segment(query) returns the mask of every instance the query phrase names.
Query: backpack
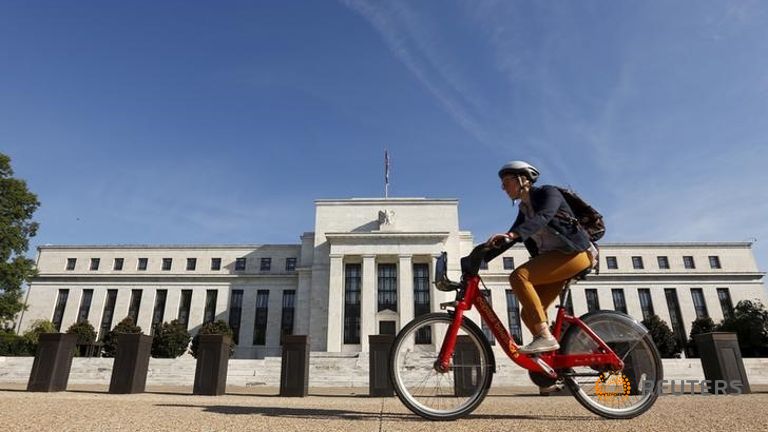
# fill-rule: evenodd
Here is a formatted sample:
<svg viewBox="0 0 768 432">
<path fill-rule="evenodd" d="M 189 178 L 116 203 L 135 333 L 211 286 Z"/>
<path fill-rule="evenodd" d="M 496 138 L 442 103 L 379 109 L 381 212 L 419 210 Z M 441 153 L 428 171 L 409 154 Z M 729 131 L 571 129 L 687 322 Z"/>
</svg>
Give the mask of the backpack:
<svg viewBox="0 0 768 432">
<path fill-rule="evenodd" d="M 573 191 L 565 188 L 557 187 L 573 212 L 575 219 L 568 214 L 557 213 L 560 217 L 579 224 L 585 231 L 592 242 L 596 242 L 604 236 L 605 232 L 605 226 L 602 215 L 580 197 Z"/>
</svg>

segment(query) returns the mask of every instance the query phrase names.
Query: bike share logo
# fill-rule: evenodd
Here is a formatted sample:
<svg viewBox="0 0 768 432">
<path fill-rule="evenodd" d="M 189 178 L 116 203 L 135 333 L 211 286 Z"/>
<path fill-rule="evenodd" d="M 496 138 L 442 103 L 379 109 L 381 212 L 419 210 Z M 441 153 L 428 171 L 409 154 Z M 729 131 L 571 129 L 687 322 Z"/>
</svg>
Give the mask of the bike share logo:
<svg viewBox="0 0 768 432">
<path fill-rule="evenodd" d="M 622 401 L 628 399 L 631 392 L 631 381 L 621 372 L 617 374 L 611 374 L 607 376 L 602 376 L 595 382 L 594 391 L 598 400 L 605 402 L 614 402 L 617 400 Z"/>
</svg>

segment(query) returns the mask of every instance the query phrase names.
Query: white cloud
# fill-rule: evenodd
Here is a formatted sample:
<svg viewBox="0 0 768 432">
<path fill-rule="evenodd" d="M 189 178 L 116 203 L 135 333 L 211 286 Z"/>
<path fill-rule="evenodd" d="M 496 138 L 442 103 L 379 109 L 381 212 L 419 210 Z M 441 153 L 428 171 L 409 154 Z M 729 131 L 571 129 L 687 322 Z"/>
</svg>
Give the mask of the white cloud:
<svg viewBox="0 0 768 432">
<path fill-rule="evenodd" d="M 439 37 L 431 28 L 429 21 L 425 20 L 410 8 L 407 3 L 389 2 L 375 2 L 347 0 L 341 2 L 365 18 L 380 35 L 391 52 L 419 81 L 439 103 L 442 108 L 465 130 L 481 143 L 493 147 L 497 145 L 492 133 L 482 124 L 484 103 L 472 86 L 457 70 L 453 61 L 439 48 Z"/>
</svg>

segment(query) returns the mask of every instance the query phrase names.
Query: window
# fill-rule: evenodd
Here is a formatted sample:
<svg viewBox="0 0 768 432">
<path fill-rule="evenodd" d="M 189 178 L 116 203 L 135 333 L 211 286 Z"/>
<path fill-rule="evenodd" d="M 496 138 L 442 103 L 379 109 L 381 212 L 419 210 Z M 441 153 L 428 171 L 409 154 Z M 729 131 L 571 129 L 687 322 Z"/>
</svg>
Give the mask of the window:
<svg viewBox="0 0 768 432">
<path fill-rule="evenodd" d="M 155 328 L 163 323 L 164 314 L 167 297 L 167 289 L 158 289 L 156 292 L 155 302 L 153 311 L 151 331 L 154 335 Z"/>
<path fill-rule="evenodd" d="M 245 257 L 239 257 L 241 258 L 236 258 L 235 265 L 235 271 L 245 271 L 246 267 L 246 262 L 247 262 Z"/>
<path fill-rule="evenodd" d="M 384 320 L 379 322 L 379 335 L 387 335 L 396 336 L 396 325 L 395 321 L 388 320 Z"/>
<path fill-rule="evenodd" d="M 691 293 L 693 301 L 697 319 L 703 319 L 709 317 L 707 308 L 702 289 L 700 288 L 691 288 Z"/>
<path fill-rule="evenodd" d="M 599 301 L 596 289 L 585 289 L 585 293 L 587 302 L 588 312 L 596 311 L 600 309 Z"/>
<path fill-rule="evenodd" d="M 361 292 L 361 264 L 347 264 L 345 267 L 345 281 L 344 312 L 344 344 L 360 344 L 360 318 L 361 310 L 360 306 Z"/>
<path fill-rule="evenodd" d="M 511 334 L 516 344 L 523 344 L 521 318 L 519 308 L 519 302 L 513 290 L 508 289 L 506 291 L 507 309 L 509 328 Z"/>
<path fill-rule="evenodd" d="M 104 336 L 111 330 L 111 326 L 113 319 L 115 307 L 117 296 L 117 289 L 111 289 L 107 291 L 107 295 L 103 311 L 99 334 L 99 340 L 103 339 Z"/>
<path fill-rule="evenodd" d="M 414 308 L 414 317 L 418 317 L 430 312 L 429 269 L 428 264 L 413 264 Z M 431 327 L 423 327 L 415 334 L 415 344 L 431 344 Z"/>
<path fill-rule="evenodd" d="M 614 305 L 615 310 L 620 312 L 627 313 L 627 308 L 623 289 L 612 289 L 612 294 Z"/>
<path fill-rule="evenodd" d="M 709 256 L 709 261 L 711 270 L 712 269 L 722 269 L 721 265 L 720 260 L 718 256 Z"/>
<path fill-rule="evenodd" d="M 186 270 L 189 271 L 194 271 L 196 268 L 197 259 L 195 258 L 187 258 Z"/>
<path fill-rule="evenodd" d="M 684 267 L 687 269 L 695 269 L 695 265 L 694 258 L 691 256 L 684 256 L 683 259 L 684 263 Z"/>
<path fill-rule="evenodd" d="M 730 294 L 728 288 L 717 288 L 717 292 L 719 301 L 721 306 L 724 318 L 728 319 L 733 317 L 733 306 Z"/>
<path fill-rule="evenodd" d="M 482 260 L 480 264 L 480 269 L 483 270 L 487 270 L 488 268 L 488 263 L 484 260 Z"/>
<path fill-rule="evenodd" d="M 243 290 L 233 290 L 230 302 L 229 321 L 229 325 L 233 332 L 234 342 L 235 344 L 239 344 L 239 338 L 242 310 Z"/>
<path fill-rule="evenodd" d="M 492 330 L 486 323 L 484 320 L 481 320 L 481 328 L 486 338 L 491 345 L 495 345 L 495 337 Z M 492 310 L 492 293 L 490 289 L 481 289 L 480 292 L 484 296 Z"/>
<path fill-rule="evenodd" d="M 632 258 L 633 268 L 636 269 L 644 269 L 644 265 L 642 257 L 638 256 L 633 256 Z"/>
<path fill-rule="evenodd" d="M 81 301 L 78 313 L 77 322 L 87 321 L 89 314 L 92 301 L 93 293 L 93 289 L 84 289 L 82 293 Z"/>
<path fill-rule="evenodd" d="M 380 311 L 388 309 L 397 312 L 397 276 L 396 271 L 397 269 L 395 264 L 379 264 L 378 269 L 378 311 Z"/>
<path fill-rule="evenodd" d="M 100 262 L 100 258 L 91 258 L 90 265 L 90 270 L 93 271 L 97 271 L 99 268 Z"/>
<path fill-rule="evenodd" d="M 67 258 L 66 270 L 68 271 L 72 271 L 75 270 L 76 263 L 77 259 L 75 258 Z"/>
<path fill-rule="evenodd" d="M 286 258 L 285 269 L 287 271 L 295 271 L 296 267 L 297 259 L 295 258 Z"/>
<path fill-rule="evenodd" d="M 162 270 L 165 271 L 170 271 L 172 267 L 172 258 L 163 258 L 162 261 Z"/>
<path fill-rule="evenodd" d="M 178 320 L 181 325 L 186 329 L 188 329 L 190 309 L 192 296 L 192 290 L 182 290 L 181 295 L 178 314 Z"/>
<path fill-rule="evenodd" d="M 148 258 L 139 258 L 138 261 L 137 270 L 140 271 L 146 271 L 148 266 Z"/>
<path fill-rule="evenodd" d="M 257 294 L 255 318 L 254 324 L 253 345 L 265 345 L 266 341 L 266 335 L 268 312 L 268 306 L 269 290 L 258 290 Z"/>
<path fill-rule="evenodd" d="M 643 320 L 648 320 L 651 316 L 655 315 L 651 296 L 650 289 L 644 288 L 640 288 L 638 291 L 640 302 L 642 312 Z"/>
<path fill-rule="evenodd" d="M 670 268 L 669 261 L 667 256 L 659 256 L 657 257 L 658 265 L 659 269 L 668 269 Z"/>
<path fill-rule="evenodd" d="M 512 257 L 504 257 L 503 260 L 503 268 L 506 270 L 513 270 L 515 267 L 514 262 L 514 258 Z"/>
<path fill-rule="evenodd" d="M 142 289 L 133 289 L 131 295 L 129 307 L 128 316 L 133 319 L 134 323 L 138 323 L 138 318 L 142 296 Z"/>
<path fill-rule="evenodd" d="M 282 338 L 286 335 L 292 335 L 293 331 L 295 310 L 295 298 L 296 290 L 283 290 L 283 298 L 281 320 L 281 345 L 282 343 Z"/>
<path fill-rule="evenodd" d="M 271 269 L 271 258 L 267 257 L 263 258 L 261 258 L 260 263 L 260 271 L 270 271 Z"/>
<path fill-rule="evenodd" d="M 116 271 L 121 271 L 123 270 L 124 262 L 124 258 L 116 258 L 114 259 L 113 270 Z"/>
<path fill-rule="evenodd" d="M 219 271 L 221 268 L 221 258 L 212 258 L 211 261 L 211 270 L 214 271 Z"/>
<path fill-rule="evenodd" d="M 617 260 L 615 256 L 607 256 L 606 259 L 607 268 L 610 269 L 618 269 L 618 267 Z"/>
<path fill-rule="evenodd" d="M 64 313 L 68 299 L 69 291 L 68 289 L 60 289 L 58 293 L 58 297 L 52 320 L 52 322 L 57 332 L 60 331 L 62 323 Z"/>
<path fill-rule="evenodd" d="M 216 305 L 217 301 L 218 290 L 214 289 L 206 290 L 206 300 L 203 321 L 204 324 L 214 322 L 215 318 Z"/>
<path fill-rule="evenodd" d="M 672 328 L 674 335 L 678 340 L 681 346 L 686 346 L 686 337 L 687 337 L 682 319 L 677 294 L 675 288 L 666 288 L 665 292 Z"/>
</svg>

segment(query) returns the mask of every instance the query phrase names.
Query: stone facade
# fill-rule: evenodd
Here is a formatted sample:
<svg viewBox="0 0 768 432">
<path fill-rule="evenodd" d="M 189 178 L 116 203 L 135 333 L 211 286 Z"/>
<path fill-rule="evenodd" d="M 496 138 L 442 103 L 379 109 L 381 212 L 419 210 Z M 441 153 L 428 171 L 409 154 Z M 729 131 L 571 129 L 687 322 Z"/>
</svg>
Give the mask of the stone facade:
<svg viewBox="0 0 768 432">
<path fill-rule="evenodd" d="M 368 335 L 398 330 L 416 316 L 414 291 L 418 284 L 426 289 L 419 298 L 428 300 L 427 310 L 440 311 L 439 303 L 453 300 L 453 294 L 436 291 L 431 283 L 436 256 L 445 250 L 449 257 L 449 276 L 459 278 L 459 257 L 467 255 L 477 240 L 470 233 L 459 229 L 458 200 L 397 199 L 316 200 L 315 231 L 302 234 L 299 245 L 161 245 L 40 246 L 37 264 L 39 276 L 31 282 L 27 297 L 28 310 L 20 317 L 19 331 L 25 331 L 35 319 L 56 319 L 63 331 L 80 317 L 86 317 L 96 329 L 112 327 L 124 317 L 137 312 L 138 323 L 147 333 L 162 310 L 162 322 L 188 315 L 188 327 L 194 334 L 206 319 L 233 320 L 233 293 L 242 293 L 237 358 L 263 358 L 280 354 L 281 329 L 289 325 L 293 334 L 308 334 L 314 352 L 349 353 L 368 352 Z M 655 313 L 670 323 L 669 298 L 676 298 L 680 310 L 678 326 L 687 335 L 698 312 L 693 298 L 700 293 L 704 301 L 697 309 L 719 322 L 725 313 L 719 295 L 728 296 L 733 307 L 742 299 L 765 299 L 761 273 L 757 268 L 749 243 L 724 243 L 602 244 L 600 274 L 572 285 L 572 302 L 575 315 L 588 312 L 586 290 L 595 290 L 601 309 L 621 308 L 622 298 L 628 313 L 641 320 L 644 314 L 638 290 L 647 288 Z M 510 325 L 518 311 L 507 308 L 509 265 L 519 266 L 529 258 L 524 248 L 515 246 L 480 272 L 491 293 L 493 307 L 503 323 Z M 156 310 L 158 294 L 166 292 L 165 305 Z M 255 340 L 256 326 L 266 332 L 264 340 Z M 528 330 L 521 326 L 523 343 L 531 340 Z M 185 291 L 192 292 L 188 308 L 183 300 Z M 117 293 L 113 308 L 109 302 L 109 291 Z M 664 268 L 658 257 L 666 257 L 669 268 Z M 382 291 L 387 282 L 394 289 L 390 293 Z M 479 323 L 476 310 L 467 315 Z M 692 262 L 696 268 L 685 268 L 684 261 Z M 121 258 L 122 270 L 114 269 Z M 353 312 L 359 321 L 348 320 Z M 220 259 L 220 270 L 212 267 Z M 139 269 L 145 259 L 147 269 Z"/>
</svg>

